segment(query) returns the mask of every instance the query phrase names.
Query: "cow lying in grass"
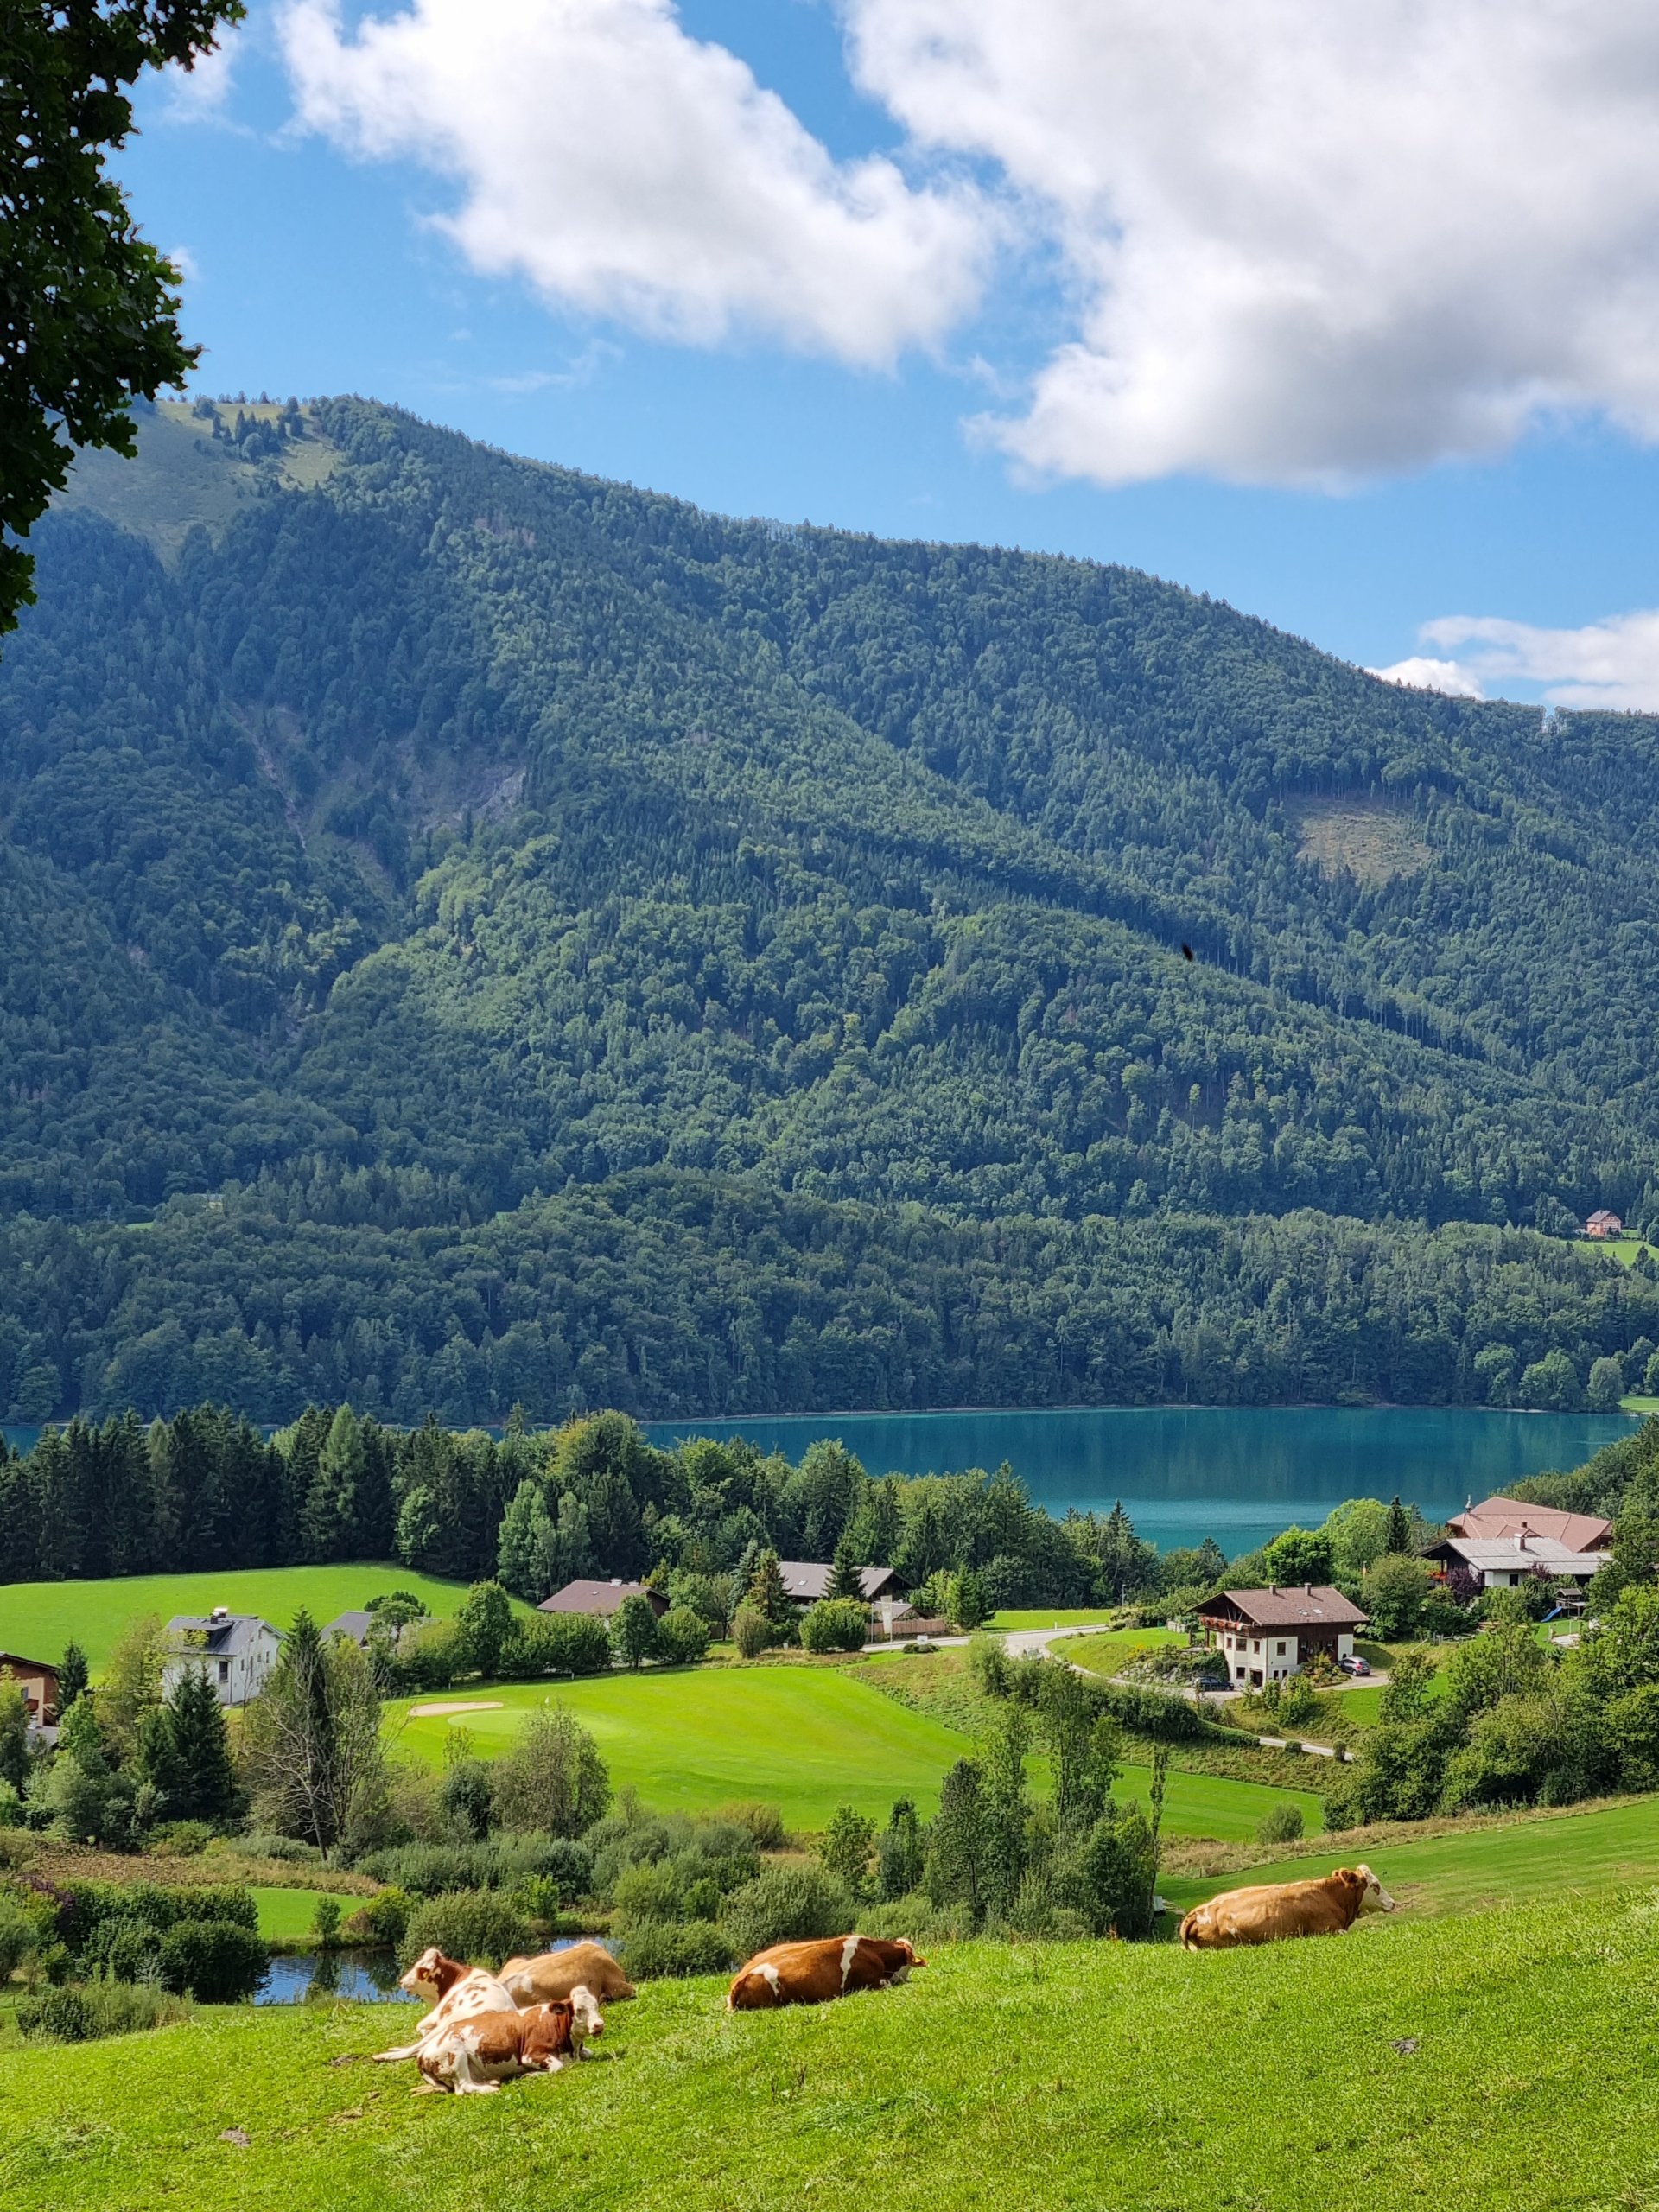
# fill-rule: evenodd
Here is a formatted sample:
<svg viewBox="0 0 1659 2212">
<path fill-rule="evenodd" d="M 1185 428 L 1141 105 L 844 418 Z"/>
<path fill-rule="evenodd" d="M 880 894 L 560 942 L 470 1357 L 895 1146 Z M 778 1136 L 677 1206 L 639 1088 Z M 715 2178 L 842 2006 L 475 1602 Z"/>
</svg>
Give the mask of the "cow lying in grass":
<svg viewBox="0 0 1659 2212">
<path fill-rule="evenodd" d="M 497 1977 L 519 2005 L 569 2000 L 575 1986 L 585 1986 L 602 2002 L 631 1999 L 637 1993 L 613 1956 L 601 1944 L 589 1942 L 574 1944 L 564 1950 L 507 1960 Z"/>
<path fill-rule="evenodd" d="M 436 2031 L 457 2022 L 493 2013 L 513 2013 L 518 2009 L 514 1997 L 496 1975 L 448 1958 L 435 1947 L 427 1948 L 400 1978 L 399 1987 L 428 2000 L 431 2008 L 416 2024 L 412 2042 L 374 2055 L 377 2063 L 388 2063 L 418 2057 L 426 2040 Z"/>
<path fill-rule="evenodd" d="M 738 1971 L 728 1989 L 728 2005 L 729 2010 L 763 2009 L 802 2003 L 822 2003 L 856 1990 L 880 1988 L 905 1981 L 912 1967 L 925 1965 L 907 1940 L 888 1941 L 853 1934 L 843 1936 L 779 1943 L 760 1952 Z"/>
<path fill-rule="evenodd" d="M 504 2081 L 535 2073 L 551 2074 L 585 2055 L 585 2044 L 603 2034 L 603 2022 L 595 2000 L 586 1986 L 578 1986 L 568 2001 L 533 2005 L 522 2011 L 486 2012 L 448 2022 L 427 2037 L 418 2049 L 417 2062 L 423 2080 L 416 2093 L 483 2094 L 496 2091 Z"/>
<path fill-rule="evenodd" d="M 1215 1897 L 1187 1914 L 1181 1923 L 1179 1937 L 1187 1949 L 1232 1948 L 1346 1931 L 1363 1916 L 1395 1910 L 1396 1904 L 1369 1867 L 1338 1869 L 1323 1879 L 1243 1887 Z"/>
</svg>

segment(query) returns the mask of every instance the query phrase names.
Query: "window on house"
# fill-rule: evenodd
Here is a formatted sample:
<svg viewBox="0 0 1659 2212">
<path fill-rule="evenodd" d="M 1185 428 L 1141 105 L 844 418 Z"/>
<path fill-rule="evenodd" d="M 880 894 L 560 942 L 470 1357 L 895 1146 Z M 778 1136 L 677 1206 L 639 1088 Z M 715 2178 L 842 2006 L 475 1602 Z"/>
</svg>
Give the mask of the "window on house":
<svg viewBox="0 0 1659 2212">
<path fill-rule="evenodd" d="M 1287 1643 L 1283 1641 L 1279 1641 L 1276 1645 L 1276 1654 L 1280 1656 L 1285 1656 L 1287 1650 Z"/>
<path fill-rule="evenodd" d="M 230 1677 L 230 1663 L 227 1660 L 222 1659 L 218 1662 L 219 1680 L 221 1684 L 228 1683 Z"/>
</svg>

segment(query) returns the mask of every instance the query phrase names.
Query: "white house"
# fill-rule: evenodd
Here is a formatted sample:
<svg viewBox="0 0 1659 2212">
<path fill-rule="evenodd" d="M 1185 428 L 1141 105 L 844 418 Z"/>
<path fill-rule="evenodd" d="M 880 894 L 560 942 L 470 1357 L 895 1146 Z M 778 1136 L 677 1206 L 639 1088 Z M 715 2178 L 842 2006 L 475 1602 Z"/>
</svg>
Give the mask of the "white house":
<svg viewBox="0 0 1659 2212">
<path fill-rule="evenodd" d="M 234 1615 L 223 1607 L 216 1607 L 208 1617 L 177 1616 L 168 1622 L 168 1634 L 173 1648 L 163 1669 L 163 1691 L 168 1694 L 188 1669 L 204 1666 L 222 1706 L 240 1707 L 260 1694 L 281 1649 L 281 1633 L 257 1616 Z"/>
<path fill-rule="evenodd" d="M 1606 1563 L 1611 1554 L 1603 1549 L 1580 1550 L 1554 1538 L 1525 1533 L 1512 1536 L 1450 1536 L 1429 1548 L 1424 1556 L 1443 1572 L 1459 1566 L 1473 1576 L 1480 1588 L 1515 1588 L 1540 1575 L 1552 1581 L 1571 1580 L 1584 1585 Z"/>
<path fill-rule="evenodd" d="M 1287 1679 L 1318 1655 L 1333 1662 L 1351 1655 L 1355 1633 L 1370 1624 L 1367 1615 L 1332 1586 L 1305 1585 L 1224 1591 L 1205 1602 L 1198 1613 L 1202 1625 L 1226 1656 L 1229 1681 L 1236 1687 L 1258 1688 L 1269 1682 Z"/>
</svg>

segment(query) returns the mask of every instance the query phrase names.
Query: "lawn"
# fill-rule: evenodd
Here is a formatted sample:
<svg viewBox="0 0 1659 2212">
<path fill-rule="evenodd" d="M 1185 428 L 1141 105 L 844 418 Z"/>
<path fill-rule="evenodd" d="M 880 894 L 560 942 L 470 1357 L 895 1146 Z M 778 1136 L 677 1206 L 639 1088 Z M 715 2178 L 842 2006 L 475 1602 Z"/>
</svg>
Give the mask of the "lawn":
<svg viewBox="0 0 1659 2212">
<path fill-rule="evenodd" d="M 251 1891 L 257 1908 L 259 1933 L 268 1942 L 292 1945 L 310 1936 L 320 1891 L 301 1888 L 257 1886 Z M 346 1895 L 337 1898 L 344 1916 L 354 1910 L 361 1900 Z"/>
<path fill-rule="evenodd" d="M 990 1631 L 1033 1630 L 1096 1624 L 1109 1618 L 1115 1608 L 1096 1606 L 1091 1608 L 1005 1610 L 995 1613 L 984 1625 Z"/>
<path fill-rule="evenodd" d="M 1170 1644 L 1185 1645 L 1186 1638 L 1178 1632 L 1159 1628 L 1111 1631 L 1058 1640 L 1048 1647 L 1052 1655 L 1074 1663 L 1092 1673 L 1111 1677 L 1121 1671 L 1142 1650 Z"/>
<path fill-rule="evenodd" d="M 208 1612 L 215 1605 L 260 1615 L 285 1630 L 302 1606 L 321 1624 L 394 1588 L 412 1592 L 438 1617 L 454 1613 L 465 1594 L 465 1586 L 434 1580 L 400 1565 L 369 1563 L 155 1575 L 77 1581 L 40 1582 L 0 1586 L 0 1648 L 54 1662 L 72 1638 L 82 1645 L 96 1674 L 125 1624 L 140 1615 Z"/>
<path fill-rule="evenodd" d="M 1471 1912 L 1494 1906 L 1547 1902 L 1659 1882 L 1659 1801 L 1648 1797 L 1589 1810 L 1545 1813 L 1477 1823 L 1440 1836 L 1359 1848 L 1335 1837 L 1321 1853 L 1223 1877 L 1198 1879 L 1166 1875 L 1159 1887 L 1172 1904 L 1184 1910 L 1205 1897 L 1238 1885 L 1323 1875 L 1362 1855 L 1408 1910 L 1436 1914 Z"/>
<path fill-rule="evenodd" d="M 943 1774 L 975 1745 L 970 1737 L 831 1668 L 756 1666 L 651 1672 L 560 1684 L 506 1685 L 456 1693 L 455 1701 L 482 1700 L 496 1709 L 397 1722 L 411 1706 L 451 1700 L 418 1699 L 387 1707 L 398 1752 L 437 1765 L 448 1727 L 465 1726 L 480 1756 L 493 1756 L 511 1743 L 526 1712 L 550 1700 L 567 1706 L 594 1734 L 616 1788 L 632 1788 L 652 1807 L 703 1811 L 733 1801 L 758 1798 L 779 1805 L 791 1830 L 821 1831 L 837 1805 L 846 1802 L 884 1823 L 894 1799 L 910 1796 L 926 1815 L 934 1809 Z M 1175 1773 L 1169 1779 L 1165 1819 L 1172 1832 L 1237 1841 L 1250 1838 L 1269 1805 L 1286 1798 L 1300 1804 L 1311 1833 L 1322 1822 L 1319 1797 L 1199 1774 Z M 1147 1769 L 1126 1769 L 1122 1794 L 1145 1796 Z M 1034 1778 L 1046 1787 L 1045 1764 L 1033 1759 Z"/>
<path fill-rule="evenodd" d="M 0 2199 L 10 2212 L 153 2212 L 158 2205 L 232 2204 L 238 2212 L 537 2211 L 567 2202 L 604 2212 L 791 2212 L 827 2202 L 880 2202 L 887 2212 L 1322 2212 L 1353 2204 L 1380 2212 L 1603 2212 L 1652 2204 L 1659 2190 L 1659 2139 L 1652 2127 L 1653 1989 L 1659 1979 L 1659 1921 L 1644 1904 L 1598 1900 L 1450 1921 L 1400 1916 L 1327 1942 L 1193 1956 L 1171 1945 L 941 1946 L 908 1986 L 820 2008 L 728 2015 L 721 1980 L 655 1983 L 609 2014 L 602 2062 L 480 2099 L 411 2098 L 411 2069 L 360 2063 L 404 2024 L 380 2007 L 200 2010 L 181 2027 L 107 2043 L 9 2052 L 0 2073 Z"/>
</svg>

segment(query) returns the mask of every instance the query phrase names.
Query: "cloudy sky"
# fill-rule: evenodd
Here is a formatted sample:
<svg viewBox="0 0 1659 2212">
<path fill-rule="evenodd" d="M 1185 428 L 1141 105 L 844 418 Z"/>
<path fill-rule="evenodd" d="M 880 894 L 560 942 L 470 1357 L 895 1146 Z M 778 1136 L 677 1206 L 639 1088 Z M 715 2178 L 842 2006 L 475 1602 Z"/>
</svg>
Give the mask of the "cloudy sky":
<svg viewBox="0 0 1659 2212">
<path fill-rule="evenodd" d="M 512 448 L 688 496 L 712 507 L 911 536 L 982 538 L 1131 563 L 1211 592 L 1367 664 L 1451 690 L 1585 705 L 1659 705 L 1659 10 L 1623 0 L 251 0 L 248 24 L 192 77 L 152 86 L 124 168 L 142 225 L 180 260 L 207 391 L 371 393 Z"/>
</svg>

